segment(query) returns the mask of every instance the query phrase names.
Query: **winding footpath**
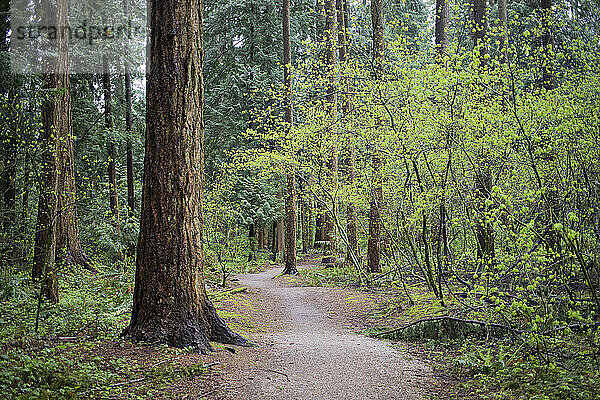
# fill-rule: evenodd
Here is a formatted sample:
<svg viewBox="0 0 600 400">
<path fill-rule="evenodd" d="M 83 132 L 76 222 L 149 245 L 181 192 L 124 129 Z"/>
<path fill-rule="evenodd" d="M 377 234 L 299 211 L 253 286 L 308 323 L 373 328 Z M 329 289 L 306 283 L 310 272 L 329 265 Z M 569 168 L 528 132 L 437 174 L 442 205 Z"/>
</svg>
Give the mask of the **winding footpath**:
<svg viewBox="0 0 600 400">
<path fill-rule="evenodd" d="M 238 350 L 240 361 L 223 371 L 226 384 L 222 393 L 225 399 L 238 400 L 246 399 L 259 400 L 263 399 L 312 400 L 422 399 L 421 386 L 431 381 L 432 372 L 422 361 L 392 347 L 387 342 L 358 335 L 344 325 L 344 316 L 336 313 L 338 309 L 332 305 L 326 306 L 329 300 L 345 301 L 343 291 L 327 288 L 285 286 L 280 279 L 271 279 L 282 270 L 277 268 L 265 272 L 238 276 L 240 284 L 248 287 L 248 295 L 268 314 L 272 327 L 268 333 L 253 334 L 252 340 L 258 345 L 254 348 Z"/>
</svg>

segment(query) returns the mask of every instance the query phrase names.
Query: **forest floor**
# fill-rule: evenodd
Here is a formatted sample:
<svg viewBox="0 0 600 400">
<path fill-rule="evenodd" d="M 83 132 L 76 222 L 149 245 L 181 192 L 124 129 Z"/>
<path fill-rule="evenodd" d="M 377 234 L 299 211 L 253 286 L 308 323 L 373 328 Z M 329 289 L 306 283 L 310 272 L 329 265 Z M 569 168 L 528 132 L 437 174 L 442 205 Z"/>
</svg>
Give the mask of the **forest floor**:
<svg viewBox="0 0 600 400">
<path fill-rule="evenodd" d="M 435 377 L 430 364 L 416 346 L 402 345 L 366 337 L 358 334 L 374 324 L 372 311 L 377 307 L 378 300 L 368 293 L 349 288 L 302 286 L 302 278 L 275 276 L 281 272 L 281 266 L 258 273 L 237 276 L 237 283 L 248 288 L 245 292 L 221 304 L 220 308 L 232 327 L 246 336 L 254 343 L 254 347 L 223 351 L 218 346 L 212 357 L 219 361 L 220 374 L 214 374 L 210 380 L 215 389 L 208 398 L 233 400 L 238 399 L 414 399 L 439 398 L 439 380 Z"/>
<path fill-rule="evenodd" d="M 451 356 L 447 352 L 434 350 L 423 343 L 396 342 L 371 338 L 361 334 L 367 329 L 407 322 L 406 308 L 394 293 L 382 287 L 360 287 L 350 282 L 330 282 L 332 270 L 315 264 L 315 259 L 307 258 L 299 267 L 301 274 L 294 276 L 278 276 L 283 266 L 262 265 L 258 272 L 232 277 L 227 288 L 212 284 L 209 293 L 219 312 L 232 329 L 248 338 L 255 345 L 251 347 L 234 347 L 214 343 L 211 354 L 196 354 L 184 349 L 129 343 L 118 336 L 129 316 L 120 310 L 110 322 L 91 302 L 80 304 L 79 297 L 87 298 L 79 292 L 67 299 L 79 306 L 71 311 L 68 300 L 64 303 L 65 310 L 45 317 L 50 322 L 70 327 L 69 336 L 21 337 L 16 333 L 0 344 L 0 365 L 3 377 L 0 381 L 0 399 L 26 398 L 153 399 L 259 400 L 416 399 L 463 399 L 455 380 L 448 375 L 443 360 Z M 98 285 L 88 289 L 93 293 L 121 288 L 126 296 L 134 288 L 125 274 L 123 283 L 110 274 L 95 281 Z M 77 318 L 91 319 L 83 329 Z"/>
</svg>

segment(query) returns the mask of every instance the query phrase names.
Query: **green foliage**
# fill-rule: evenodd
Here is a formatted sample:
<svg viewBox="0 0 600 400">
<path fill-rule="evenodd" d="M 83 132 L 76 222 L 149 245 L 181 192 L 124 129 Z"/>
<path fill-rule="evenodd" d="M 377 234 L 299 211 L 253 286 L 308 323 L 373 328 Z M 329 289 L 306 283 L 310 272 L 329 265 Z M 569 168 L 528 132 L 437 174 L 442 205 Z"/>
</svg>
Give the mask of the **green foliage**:
<svg viewBox="0 0 600 400">
<path fill-rule="evenodd" d="M 122 263 L 110 268 L 99 266 L 100 273 L 94 277 L 84 270 L 74 269 L 60 272 L 59 279 L 61 298 L 57 305 L 42 303 L 40 307 L 38 332 L 35 332 L 38 299 L 37 292 L 39 288 L 31 283 L 30 279 L 22 274 L 15 274 L 12 280 L 2 284 L 6 293 L 12 295 L 5 297 L 1 305 L 2 311 L 0 321 L 0 339 L 2 343 L 7 343 L 26 337 L 37 335 L 45 337 L 64 336 L 81 336 L 97 338 L 105 338 L 116 337 L 129 319 L 133 289 L 133 266 L 129 263 Z"/>
<path fill-rule="evenodd" d="M 136 362 L 122 357 L 116 358 L 99 355 L 83 358 L 77 354 L 78 348 L 74 346 L 59 346 L 59 348 L 43 348 L 34 356 L 19 350 L 13 350 L 0 355 L 0 399 L 52 399 L 63 400 L 87 398 L 104 398 L 116 396 L 129 399 L 150 399 L 158 395 L 173 382 L 185 378 L 203 376 L 209 371 L 202 363 L 180 366 L 172 361 L 149 367 L 144 367 Z"/>
<path fill-rule="evenodd" d="M 45 350 L 45 358 L 33 358 L 20 351 L 14 351 L 0 355 L 0 367 L 2 378 L 0 382 L 0 390 L 2 398 L 9 399 L 74 399 L 79 398 L 78 394 L 84 394 L 95 387 L 94 381 L 98 380 L 98 372 L 93 364 L 82 364 L 66 359 L 58 359 L 52 356 L 52 352 Z"/>
<path fill-rule="evenodd" d="M 467 390 L 483 399 L 545 399 L 549 400 L 568 399 L 585 400 L 595 398 L 600 383 L 600 376 L 589 363 L 576 370 L 569 370 L 553 363 L 548 363 L 534 354 L 530 354 L 522 348 L 515 350 L 512 344 L 502 344 L 498 346 L 490 347 L 480 342 L 466 344 L 458 349 L 458 354 L 453 363 L 454 372 L 463 379 L 467 378 L 465 386 Z"/>
</svg>

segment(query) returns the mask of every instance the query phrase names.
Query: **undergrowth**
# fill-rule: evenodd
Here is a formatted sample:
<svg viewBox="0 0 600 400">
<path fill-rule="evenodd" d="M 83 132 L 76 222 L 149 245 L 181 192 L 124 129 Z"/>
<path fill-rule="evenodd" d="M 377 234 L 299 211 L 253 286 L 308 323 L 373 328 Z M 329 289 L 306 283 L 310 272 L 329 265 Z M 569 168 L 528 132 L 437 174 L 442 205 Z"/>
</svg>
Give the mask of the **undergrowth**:
<svg viewBox="0 0 600 400">
<path fill-rule="evenodd" d="M 187 354 L 187 350 L 142 345 L 136 346 L 122 340 L 120 334 L 129 321 L 133 295 L 135 266 L 131 259 L 107 265 L 97 265 L 98 272 L 93 274 L 84 269 L 72 268 L 61 270 L 59 278 L 60 303 L 39 302 L 39 287 L 31 281 L 28 271 L 4 270 L 0 277 L 0 399 L 104 399 L 113 398 L 136 399 L 171 398 L 171 384 L 182 379 L 206 375 L 208 370 L 197 355 L 191 355 L 183 361 L 182 355 Z M 207 288 L 210 298 L 216 305 L 233 297 L 236 291 L 222 289 L 217 283 L 221 277 L 208 275 Z M 248 325 L 243 316 L 221 311 L 222 317 L 236 325 Z"/>
</svg>

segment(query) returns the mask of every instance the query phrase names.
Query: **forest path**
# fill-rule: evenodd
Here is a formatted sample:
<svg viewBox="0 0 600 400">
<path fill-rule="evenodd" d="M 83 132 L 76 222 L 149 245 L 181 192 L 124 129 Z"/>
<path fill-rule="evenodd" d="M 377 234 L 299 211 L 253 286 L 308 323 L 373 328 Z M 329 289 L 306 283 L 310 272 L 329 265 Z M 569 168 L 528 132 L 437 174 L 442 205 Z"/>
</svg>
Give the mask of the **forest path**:
<svg viewBox="0 0 600 400">
<path fill-rule="evenodd" d="M 263 333 L 250 334 L 251 338 L 258 347 L 239 350 L 234 364 L 223 370 L 225 385 L 223 394 L 228 399 L 252 399 L 321 400 L 340 399 L 349 400 L 386 399 L 423 399 L 419 388 L 432 380 L 431 370 L 422 361 L 392 347 L 387 342 L 358 335 L 346 326 L 349 321 L 339 305 L 348 303 L 347 296 L 343 289 L 316 287 L 286 287 L 285 277 L 273 279 L 282 269 L 276 268 L 260 273 L 237 276 L 240 284 L 248 287 L 248 294 L 267 325 Z"/>
</svg>

